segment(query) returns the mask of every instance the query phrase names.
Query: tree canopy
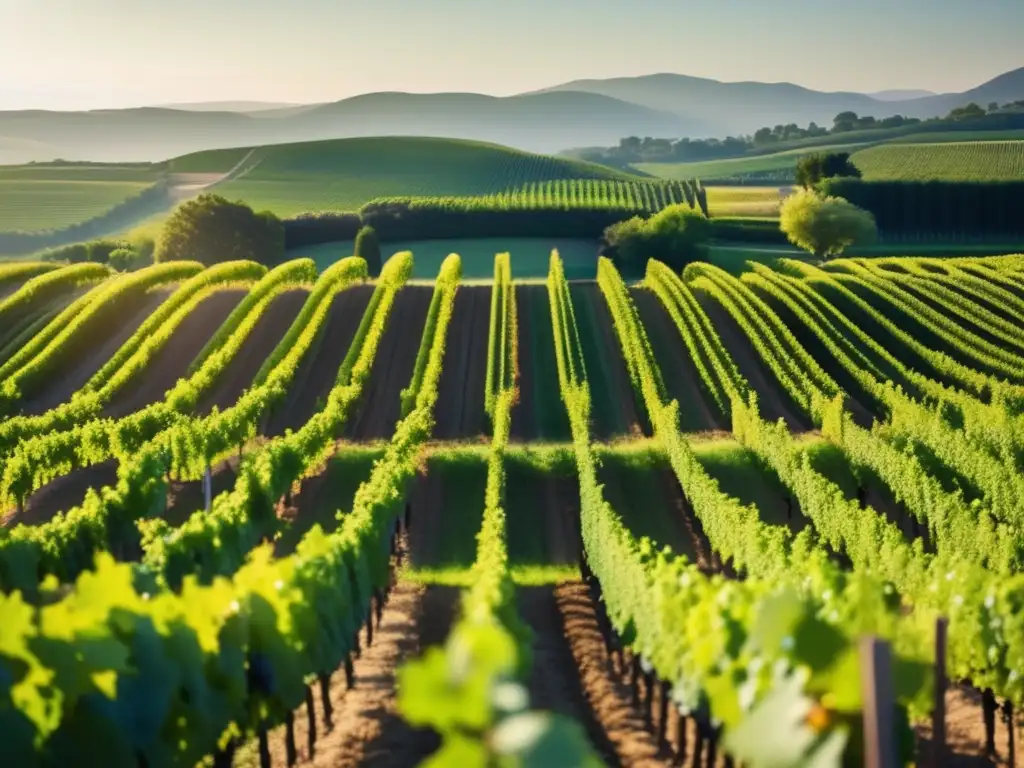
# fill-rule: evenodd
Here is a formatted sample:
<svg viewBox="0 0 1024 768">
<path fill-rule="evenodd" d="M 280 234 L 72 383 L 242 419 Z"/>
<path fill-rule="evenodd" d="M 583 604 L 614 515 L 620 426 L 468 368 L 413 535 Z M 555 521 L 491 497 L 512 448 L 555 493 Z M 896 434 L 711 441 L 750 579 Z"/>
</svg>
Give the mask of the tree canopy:
<svg viewBox="0 0 1024 768">
<path fill-rule="evenodd" d="M 381 249 L 376 231 L 372 226 L 362 226 L 357 234 L 354 245 L 354 255 L 362 258 L 366 261 L 369 273 L 373 275 L 379 275 L 382 265 Z"/>
<path fill-rule="evenodd" d="M 822 196 L 811 190 L 798 190 L 783 202 L 780 212 L 780 228 L 794 245 L 808 251 L 821 260 L 841 254 L 850 245 L 862 245 L 872 242 L 877 236 L 877 227 L 872 214 L 857 207 L 843 198 Z"/>
<path fill-rule="evenodd" d="M 631 274 L 641 273 L 649 259 L 657 259 L 678 270 L 687 264 L 706 257 L 706 244 L 711 235 L 711 222 L 702 214 L 684 203 L 668 207 L 646 219 L 638 216 L 612 225 L 605 230 L 602 241 L 601 254 L 611 258 L 621 270 Z"/>
<path fill-rule="evenodd" d="M 796 182 L 807 190 L 825 178 L 846 177 L 861 178 L 861 171 L 851 162 L 849 153 L 812 153 L 799 159 L 797 163 Z"/>
<path fill-rule="evenodd" d="M 242 202 L 231 202 L 215 194 L 205 193 L 178 206 L 164 225 L 156 248 L 155 261 L 196 260 L 208 265 L 225 261 L 248 259 L 269 265 L 275 264 L 283 258 L 285 244 L 284 228 L 279 219 L 270 212 L 257 213 Z"/>
</svg>

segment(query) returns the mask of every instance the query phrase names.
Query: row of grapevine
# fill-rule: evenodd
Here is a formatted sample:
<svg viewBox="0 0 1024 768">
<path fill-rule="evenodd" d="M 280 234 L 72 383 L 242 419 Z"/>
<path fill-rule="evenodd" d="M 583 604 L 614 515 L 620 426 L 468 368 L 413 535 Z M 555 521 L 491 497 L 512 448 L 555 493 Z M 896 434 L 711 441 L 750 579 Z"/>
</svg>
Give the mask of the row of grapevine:
<svg viewBox="0 0 1024 768">
<path fill-rule="evenodd" d="M 58 265 L 52 262 L 38 261 L 27 261 L 23 262 L 14 262 L 0 265 L 0 287 L 19 281 L 26 281 L 43 273 L 56 269 Z"/>
<path fill-rule="evenodd" d="M 240 566 L 246 556 L 260 541 L 272 538 L 279 523 L 276 513 L 278 504 L 302 478 L 320 466 L 336 450 L 335 437 L 362 395 L 397 293 L 405 283 L 412 271 L 412 254 L 406 253 L 389 260 L 382 271 L 360 326 L 324 407 L 310 418 L 300 429 L 264 443 L 244 458 L 234 489 L 215 497 L 209 510 L 198 510 L 180 526 L 172 527 L 160 516 L 143 522 L 143 564 L 160 582 L 178 590 L 185 575 L 195 575 L 204 583 L 218 575 L 230 575 Z"/>
<path fill-rule="evenodd" d="M 24 283 L 19 289 L 0 300 L 0 320 L 36 301 L 45 301 L 82 286 L 88 286 L 109 278 L 114 273 L 108 266 L 94 263 L 71 265 L 42 273 Z"/>
<path fill-rule="evenodd" d="M 367 276 L 365 261 L 353 258 L 340 261 L 324 272 L 292 327 L 279 344 L 279 362 L 261 385 L 250 387 L 232 407 L 197 419 L 177 409 L 195 403 L 197 384 L 208 384 L 213 378 L 203 375 L 204 369 L 227 366 L 229 355 L 212 355 L 196 375 L 180 382 L 165 400 L 120 420 L 100 419 L 63 431 L 23 441 L 5 464 L 0 496 L 20 504 L 29 494 L 51 480 L 78 468 L 115 458 L 119 461 L 117 487 L 88 494 L 83 504 L 39 527 L 21 526 L 0 531 L 0 581 L 5 587 L 35 590 L 42 575 L 54 573 L 67 582 L 91 562 L 93 551 L 116 548 L 115 542 L 135 536 L 135 519 L 157 515 L 165 504 L 167 475 L 197 481 L 220 454 L 239 452 L 244 443 L 256 434 L 259 423 L 272 404 L 283 399 L 300 363 L 323 328 L 335 293 Z M 239 327 L 236 336 L 248 332 L 247 323 Z M 221 352 L 236 346 L 231 338 Z"/>
<path fill-rule="evenodd" d="M 1023 692 L 1013 666 L 1024 650 L 1014 608 L 1018 577 L 988 571 L 964 556 L 955 543 L 970 535 L 970 520 L 964 520 L 943 552 L 935 555 L 925 554 L 919 544 L 907 545 L 900 532 L 870 509 L 850 500 L 802 459 L 802 453 L 783 425 L 765 425 L 754 410 L 735 400 L 732 406 L 735 435 L 773 469 L 794 494 L 818 535 L 849 557 L 855 570 L 876 573 L 893 583 L 902 598 L 915 606 L 915 612 L 937 611 L 950 617 L 950 666 L 958 674 L 1019 704 Z M 912 485 L 917 483 L 918 510 L 942 500 L 922 494 L 921 477 L 927 474 L 902 451 L 885 451 L 885 442 L 854 424 L 837 399 L 826 405 L 824 393 L 811 391 L 811 399 L 817 402 L 824 434 L 837 443 L 846 454 L 884 476 L 899 499 L 914 500 Z M 990 558 L 1014 561 L 1019 555 L 1007 552 L 1003 543 L 1003 553 L 991 553 Z M 765 360 L 779 370 L 779 361 Z M 772 333 L 765 326 L 760 333 Z"/>
<path fill-rule="evenodd" d="M 268 272 L 258 281 L 215 333 L 193 365 L 193 375 L 174 386 L 173 391 L 180 395 L 185 389 L 195 397 L 213 382 L 248 336 L 265 309 L 282 291 L 316 279 L 315 263 L 309 259 L 300 259 L 285 263 Z M 123 381 L 114 382 L 125 374 L 117 372 L 103 388 L 94 392 L 79 391 L 70 401 L 37 416 L 17 416 L 7 419 L 0 427 L 0 456 L 11 453 L 22 440 L 67 429 L 98 417 L 104 404 Z M 146 346 L 145 357 L 165 343 L 172 329 L 161 327 L 148 337 L 140 337 L 138 347 Z M 194 280 L 206 275 L 213 285 L 218 285 L 220 276 L 231 283 L 239 279 L 232 267 L 222 271 L 206 270 Z M 196 404 L 183 405 L 179 397 L 171 406 L 184 412 Z M 221 356 L 219 361 L 210 364 L 207 359 L 215 354 Z M 242 272 L 247 271 L 246 262 L 235 263 Z M 204 290 L 204 281 L 199 281 L 199 287 L 193 296 Z"/>
<path fill-rule="evenodd" d="M 485 386 L 486 393 L 485 408 L 489 416 L 494 420 L 496 401 L 501 392 L 512 388 L 518 380 L 518 322 L 514 287 L 512 283 L 510 257 L 508 253 L 496 255 L 491 301 L 487 367 Z"/>
<path fill-rule="evenodd" d="M 43 331 L 0 367 L 0 411 L 9 410 L 21 399 L 26 391 L 31 391 L 57 367 L 70 348 L 82 343 L 82 338 L 92 333 L 97 324 L 106 321 L 120 309 L 118 304 L 141 296 L 153 288 L 191 278 L 198 274 L 203 268 L 199 262 L 167 262 L 151 266 L 134 273 L 128 273 L 108 282 L 90 294 L 90 302 L 69 322 L 58 325 L 60 318 L 51 322 L 52 332 Z M 137 343 L 144 337 L 135 337 Z"/>
<path fill-rule="evenodd" d="M 668 552 L 654 553 L 646 540 L 636 541 L 600 495 L 586 431 L 586 391 L 568 397 L 575 401 L 574 436 L 580 478 L 587 565 L 596 577 L 613 626 L 621 637 L 673 691 L 673 697 L 683 710 L 694 715 L 705 737 L 715 740 L 712 718 L 726 726 L 726 748 L 739 759 L 755 757 L 758 737 L 749 731 L 762 701 L 798 667 L 819 668 L 803 691 L 796 678 L 788 678 L 802 700 L 829 699 L 821 673 L 838 658 L 853 652 L 857 632 L 872 631 L 894 640 L 901 665 L 919 666 L 927 655 L 919 625 L 898 618 L 893 606 L 885 607 L 881 583 L 860 592 L 871 580 L 866 574 L 844 575 L 813 542 L 760 522 L 756 508 L 746 507 L 724 495 L 698 462 L 678 431 L 678 402 L 664 403 L 649 344 L 618 274 L 606 259 L 599 267 L 599 282 L 610 308 L 625 356 L 639 373 L 640 387 L 659 438 L 681 483 L 713 546 L 751 576 L 741 583 L 705 576 L 694 566 Z M 805 657 L 799 639 L 791 646 L 765 640 L 753 619 L 762 611 L 783 612 L 795 618 L 790 631 L 830 634 L 839 645 L 834 656 L 817 660 Z M 897 684 L 904 705 L 922 705 L 921 688 Z M 831 722 L 825 729 L 841 752 L 845 734 Z M 763 713 L 781 733 L 788 725 L 770 709 Z M 774 666 L 780 677 L 761 676 L 751 670 Z M 865 594 L 874 594 L 878 602 L 871 606 L 856 601 Z M 856 704 L 842 716 L 858 716 Z M 729 625 L 739 638 L 722 629 Z"/>
<path fill-rule="evenodd" d="M 20 766 L 58 766 L 84 761 L 100 764 L 194 765 L 210 753 L 229 751 L 237 740 L 290 720 L 295 707 L 312 700 L 311 682 L 319 680 L 325 692 L 327 679 L 358 647 L 358 632 L 382 598 L 390 579 L 390 544 L 424 444 L 431 431 L 447 331 L 460 274 L 459 259 L 450 257 L 443 267 L 438 287 L 448 296 L 441 306 L 415 409 L 399 423 L 394 436 L 334 534 L 327 535 L 316 525 L 302 540 L 295 555 L 274 561 L 269 546 L 259 547 L 237 572 L 203 587 L 187 578 L 180 595 L 161 590 L 139 595 L 132 567 L 100 555 L 93 571 L 81 575 L 71 592 L 42 606 L 28 606 L 18 593 L 0 596 L 1 612 L 12 619 L 4 628 L 14 652 L 0 659 L 6 688 L 18 691 L 5 715 L 4 755 Z M 81 658 L 73 671 L 63 661 L 80 649 L 86 636 L 95 652 Z M 104 707 L 89 706 L 105 695 Z M 144 650 L 133 643 L 144 638 Z"/>
</svg>

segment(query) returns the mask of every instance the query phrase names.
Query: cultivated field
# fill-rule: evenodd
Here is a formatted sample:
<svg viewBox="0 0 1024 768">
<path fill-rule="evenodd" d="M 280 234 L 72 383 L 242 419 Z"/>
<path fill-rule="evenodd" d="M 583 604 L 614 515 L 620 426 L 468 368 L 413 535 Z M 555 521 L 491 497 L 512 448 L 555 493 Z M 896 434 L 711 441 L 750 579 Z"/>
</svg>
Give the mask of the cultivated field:
<svg viewBox="0 0 1024 768">
<path fill-rule="evenodd" d="M 857 638 L 871 632 L 891 647 L 906 763 L 928 764 L 936 618 L 948 618 L 947 746 L 956 760 L 981 760 L 987 737 L 1005 762 L 1011 730 L 982 716 L 994 703 L 1019 708 L 1024 505 L 1024 256 L 983 259 L 848 258 L 820 267 L 787 258 L 732 275 L 710 264 L 691 264 L 681 275 L 652 260 L 643 281 L 628 286 L 609 260 L 599 261 L 596 280 L 568 280 L 559 254 L 550 255 L 547 281 L 517 281 L 514 257 L 496 256 L 489 281 L 465 280 L 459 256 L 447 256 L 429 281 L 414 280 L 415 255 L 393 255 L 375 278 L 361 259 L 343 258 L 322 269 L 304 257 L 269 270 L 252 262 L 160 264 L 120 276 L 99 265 L 0 267 L 0 613 L 6 617 L 0 652 L 0 694 L 9 695 L 0 751 L 26 765 L 122 764 L 276 766 L 416 765 L 439 749 L 438 735 L 413 723 L 404 693 L 425 680 L 404 667 L 430 647 L 482 633 L 521 662 L 508 667 L 535 707 L 577 722 L 579 742 L 608 765 L 717 765 L 715 756 L 749 764 L 751 723 L 766 722 L 783 743 L 814 749 L 789 707 L 812 707 L 818 735 L 842 740 L 860 721 Z M 417 711 L 428 717 L 475 706 L 452 672 Z M 813 674 L 783 684 L 777 676 L 798 668 Z M 483 657 L 457 656 L 477 675 Z"/>
<path fill-rule="evenodd" d="M 889 144 L 870 148 L 856 153 L 852 158 L 866 179 L 977 181 L 1024 180 L 1024 140 L 1009 141 L 981 141 L 928 144 Z"/>
</svg>

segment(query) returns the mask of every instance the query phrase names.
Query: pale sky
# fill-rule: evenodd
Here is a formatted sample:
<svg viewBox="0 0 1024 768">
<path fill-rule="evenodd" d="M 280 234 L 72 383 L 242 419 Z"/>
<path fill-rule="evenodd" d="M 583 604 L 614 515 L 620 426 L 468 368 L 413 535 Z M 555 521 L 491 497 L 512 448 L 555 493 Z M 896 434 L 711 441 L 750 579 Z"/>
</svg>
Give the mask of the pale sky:
<svg viewBox="0 0 1024 768">
<path fill-rule="evenodd" d="M 578 79 L 671 72 L 725 80 L 789 81 L 820 90 L 872 91 L 896 88 L 922 88 L 940 92 L 965 90 L 1024 63 L 1024 0 L 511 0 L 362 0 L 0 0 L 0 109 L 80 109 L 213 100 L 256 100 L 306 103 L 335 100 L 370 91 L 468 91 L 507 95 Z"/>
</svg>

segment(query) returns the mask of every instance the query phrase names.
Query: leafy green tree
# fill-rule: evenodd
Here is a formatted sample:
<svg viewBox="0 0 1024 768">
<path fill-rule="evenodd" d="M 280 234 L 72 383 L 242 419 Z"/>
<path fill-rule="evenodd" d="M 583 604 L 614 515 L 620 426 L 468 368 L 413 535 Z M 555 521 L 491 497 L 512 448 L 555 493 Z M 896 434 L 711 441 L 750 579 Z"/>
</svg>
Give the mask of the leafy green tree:
<svg viewBox="0 0 1024 768">
<path fill-rule="evenodd" d="M 862 174 L 850 159 L 849 153 L 813 153 L 800 158 L 797 163 L 796 174 L 796 182 L 807 190 L 826 178 L 843 177 L 851 177 L 860 178 Z"/>
<path fill-rule="evenodd" d="M 231 202 L 215 194 L 206 193 L 184 203 L 177 208 L 165 224 L 156 247 L 154 260 L 158 262 L 174 260 L 196 260 L 208 265 L 225 261 L 248 259 L 269 265 L 278 263 L 284 255 L 285 245 L 284 228 L 279 219 L 270 212 L 257 213 L 242 202 Z"/>
<path fill-rule="evenodd" d="M 642 272 L 648 260 L 653 258 L 662 261 L 677 270 L 692 262 L 706 259 L 706 243 L 710 239 L 712 229 L 710 221 L 700 212 L 685 204 L 679 204 L 668 207 L 646 219 L 638 216 L 612 225 L 605 230 L 602 241 L 601 254 L 610 257 L 619 269 L 629 274 L 638 274 Z"/>
<path fill-rule="evenodd" d="M 122 272 L 129 271 L 137 267 L 140 263 L 140 254 L 129 248 L 118 248 L 110 253 L 107 262 L 113 268 Z"/>
<path fill-rule="evenodd" d="M 382 264 L 381 250 L 376 230 L 371 226 L 364 226 L 357 233 L 354 246 L 354 255 L 362 258 L 366 261 L 370 275 L 379 275 Z"/>
<path fill-rule="evenodd" d="M 873 215 L 842 198 L 822 196 L 811 190 L 798 190 L 783 202 L 780 211 L 780 229 L 794 245 L 808 251 L 820 260 L 839 255 L 850 245 L 863 245 L 874 241 L 877 236 L 877 226 Z"/>
</svg>

